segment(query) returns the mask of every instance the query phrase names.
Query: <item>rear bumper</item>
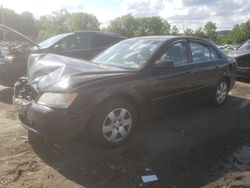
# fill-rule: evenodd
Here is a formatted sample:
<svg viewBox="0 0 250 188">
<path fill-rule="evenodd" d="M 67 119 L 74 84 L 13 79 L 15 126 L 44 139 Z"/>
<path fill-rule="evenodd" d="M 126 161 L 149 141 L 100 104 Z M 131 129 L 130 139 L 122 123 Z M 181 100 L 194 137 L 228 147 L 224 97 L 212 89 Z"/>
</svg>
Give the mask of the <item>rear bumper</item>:
<svg viewBox="0 0 250 188">
<path fill-rule="evenodd" d="M 86 114 L 79 113 L 75 114 L 69 114 L 66 109 L 55 109 L 44 106 L 38 104 L 33 101 L 26 101 L 18 98 L 14 98 L 14 101 L 17 107 L 19 119 L 24 127 L 29 130 L 44 137 L 48 137 L 75 136 L 79 135 L 86 127 L 88 123 L 91 116 Z"/>
</svg>

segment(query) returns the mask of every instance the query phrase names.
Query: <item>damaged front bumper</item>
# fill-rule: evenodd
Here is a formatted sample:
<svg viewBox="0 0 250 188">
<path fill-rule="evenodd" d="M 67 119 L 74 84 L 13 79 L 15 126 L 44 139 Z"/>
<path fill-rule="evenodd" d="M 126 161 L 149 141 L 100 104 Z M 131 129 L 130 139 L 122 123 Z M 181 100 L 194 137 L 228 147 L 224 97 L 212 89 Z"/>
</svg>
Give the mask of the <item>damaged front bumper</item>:
<svg viewBox="0 0 250 188">
<path fill-rule="evenodd" d="M 36 103 L 36 101 L 33 97 L 29 96 L 29 91 L 32 91 L 27 87 L 32 87 L 27 84 L 23 79 L 20 84 L 20 81 L 15 84 L 14 97 L 13 99 L 14 103 L 17 107 L 18 117 L 23 126 L 24 127 L 29 130 L 44 137 L 51 137 L 72 136 L 76 136 L 83 131 L 86 127 L 88 123 L 91 116 L 87 114 L 79 113 L 69 113 L 67 109 L 60 109 L 48 107 L 41 105 Z"/>
</svg>

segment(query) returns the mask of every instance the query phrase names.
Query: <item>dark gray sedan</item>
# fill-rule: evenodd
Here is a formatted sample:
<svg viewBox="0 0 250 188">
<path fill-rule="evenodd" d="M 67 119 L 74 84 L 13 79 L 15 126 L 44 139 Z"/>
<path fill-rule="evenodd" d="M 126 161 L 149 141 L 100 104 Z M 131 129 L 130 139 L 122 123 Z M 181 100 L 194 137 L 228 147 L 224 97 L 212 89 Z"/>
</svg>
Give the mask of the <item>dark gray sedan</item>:
<svg viewBox="0 0 250 188">
<path fill-rule="evenodd" d="M 85 61 L 51 54 L 29 57 L 28 78 L 22 78 L 15 85 L 15 94 L 14 99 L 19 112 L 19 117 L 24 127 L 33 132 L 48 137 L 77 135 L 84 131 L 89 131 L 93 140 L 104 145 L 114 146 L 125 142 L 133 132 L 137 124 L 142 109 L 150 109 L 152 105 L 165 101 L 167 104 L 184 101 L 209 100 L 214 106 L 220 106 L 225 102 L 229 91 L 235 84 L 235 76 L 236 64 L 235 59 L 224 55 L 215 45 L 206 40 L 188 37 L 158 36 L 154 37 L 139 37 L 125 40 L 106 50 L 91 61 Z"/>
</svg>

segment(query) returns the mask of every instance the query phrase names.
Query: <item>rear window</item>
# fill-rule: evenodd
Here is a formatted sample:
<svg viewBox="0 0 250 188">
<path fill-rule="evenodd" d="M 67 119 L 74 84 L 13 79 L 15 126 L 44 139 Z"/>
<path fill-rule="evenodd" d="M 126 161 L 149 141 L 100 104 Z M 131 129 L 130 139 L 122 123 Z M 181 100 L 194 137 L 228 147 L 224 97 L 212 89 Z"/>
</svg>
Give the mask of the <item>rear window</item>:
<svg viewBox="0 0 250 188">
<path fill-rule="evenodd" d="M 250 50 L 250 40 L 247 41 L 237 50 L 242 51 Z"/>
</svg>

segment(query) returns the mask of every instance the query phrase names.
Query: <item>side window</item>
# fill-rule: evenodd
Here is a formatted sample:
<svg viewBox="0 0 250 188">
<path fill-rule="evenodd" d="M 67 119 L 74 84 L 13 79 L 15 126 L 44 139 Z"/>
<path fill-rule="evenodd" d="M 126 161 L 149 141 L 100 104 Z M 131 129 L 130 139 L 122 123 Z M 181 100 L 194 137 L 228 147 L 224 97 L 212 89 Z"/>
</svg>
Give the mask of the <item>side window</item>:
<svg viewBox="0 0 250 188">
<path fill-rule="evenodd" d="M 107 47 L 111 46 L 111 45 L 116 43 L 116 42 L 120 41 L 120 39 L 116 37 L 103 35 L 99 35 L 97 34 L 94 38 L 92 43 L 92 47 L 95 48 L 100 48 Z"/>
<path fill-rule="evenodd" d="M 73 41 L 75 37 L 76 36 L 72 36 L 68 37 L 62 41 L 58 44 L 59 49 L 64 50 L 72 49 L 73 44 L 74 45 Z"/>
<path fill-rule="evenodd" d="M 173 62 L 176 66 L 177 65 L 187 64 L 187 51 L 185 43 L 179 42 L 172 45 L 168 48 L 167 49 L 165 53 L 161 56 L 160 60 L 156 61 L 156 63 L 160 63 L 160 62 L 168 60 Z"/>
<path fill-rule="evenodd" d="M 80 49 L 88 49 L 89 47 L 90 36 L 87 34 L 85 35 L 75 35 L 67 38 L 59 44 L 59 48 L 63 50 Z"/>
<path fill-rule="evenodd" d="M 210 49 L 211 55 L 211 60 L 217 60 L 222 58 L 212 49 Z"/>
<path fill-rule="evenodd" d="M 190 42 L 190 46 L 192 54 L 194 64 L 195 63 L 205 62 L 209 61 L 214 60 L 220 59 L 219 58 L 216 52 L 210 48 L 205 45 L 199 44 L 201 43 Z"/>
</svg>

